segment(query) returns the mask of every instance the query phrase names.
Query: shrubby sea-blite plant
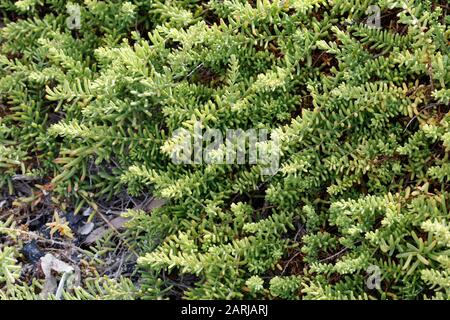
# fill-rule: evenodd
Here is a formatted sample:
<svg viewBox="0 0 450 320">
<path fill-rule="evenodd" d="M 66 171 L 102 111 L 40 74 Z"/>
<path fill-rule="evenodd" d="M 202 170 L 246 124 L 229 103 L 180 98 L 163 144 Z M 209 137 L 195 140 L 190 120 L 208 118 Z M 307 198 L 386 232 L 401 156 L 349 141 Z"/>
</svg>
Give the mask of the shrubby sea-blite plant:
<svg viewBox="0 0 450 320">
<path fill-rule="evenodd" d="M 0 188 L 0 299 L 29 299 L 46 298 L 89 299 L 450 299 L 450 114 L 450 6 L 446 0 L 210 0 L 139 0 L 121 1 L 5 0 L 0 3 Z M 267 163 L 251 161 L 245 152 L 245 161 L 173 162 L 173 155 L 181 149 L 174 131 L 182 129 L 193 143 L 199 136 L 194 127 L 200 122 L 200 137 L 210 127 L 224 135 L 210 155 L 218 158 L 228 148 L 244 152 L 254 146 L 258 152 L 277 152 L 277 170 L 264 174 Z M 71 248 L 85 255 L 73 275 L 64 278 L 63 291 L 49 290 L 49 282 L 38 270 L 30 274 L 23 247 L 33 237 L 40 251 L 46 251 L 53 237 L 58 237 L 57 249 Z M 165 203 L 157 208 L 129 203 L 123 210 L 124 226 L 114 227 L 105 213 L 105 205 L 127 196 L 132 199 L 157 198 Z M 104 229 L 112 229 L 88 245 L 77 237 L 91 232 L 87 226 L 79 233 L 74 226 L 77 217 L 84 217 L 87 225 L 103 219 L 108 221 Z M 111 272 L 98 272 L 118 243 L 132 257 Z M 267 138 L 252 145 L 251 139 L 225 138 L 227 130 L 267 131 Z M 196 141 L 202 151 L 208 145 L 206 139 Z"/>
</svg>

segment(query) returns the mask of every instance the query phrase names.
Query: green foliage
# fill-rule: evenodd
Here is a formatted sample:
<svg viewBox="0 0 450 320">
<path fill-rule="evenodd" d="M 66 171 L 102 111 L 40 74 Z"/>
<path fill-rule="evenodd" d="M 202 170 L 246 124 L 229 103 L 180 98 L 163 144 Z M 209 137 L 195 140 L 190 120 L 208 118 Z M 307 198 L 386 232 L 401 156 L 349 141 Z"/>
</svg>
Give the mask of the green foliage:
<svg viewBox="0 0 450 320">
<path fill-rule="evenodd" d="M 449 299 L 450 229 L 448 208 L 450 169 L 448 154 L 450 147 L 450 57 L 449 52 L 450 30 L 445 1 L 386 0 L 372 1 L 324 0 L 126 1 L 85 1 L 80 3 L 81 29 L 70 30 L 66 24 L 68 2 L 57 0 L 25 1 L 0 3 L 4 26 L 0 30 L 0 186 L 13 191 L 15 175 L 34 175 L 51 179 L 54 195 L 81 205 L 115 195 L 126 189 L 133 195 L 150 193 L 168 202 L 150 213 L 134 209 L 124 214 L 131 219 L 123 235 L 138 254 L 139 281 L 135 284 L 126 278 L 118 280 L 103 278 L 87 281 L 82 288 L 65 293 L 65 298 L 80 299 L 146 298 L 229 299 L 262 298 L 301 299 Z M 262 164 L 174 164 L 169 157 L 176 143 L 171 133 L 182 127 L 193 134 L 195 121 L 215 129 L 265 129 L 278 134 L 281 151 L 280 170 L 272 176 L 262 175 Z M 17 278 L 16 249 L 6 246 L 0 250 L 0 290 L 18 292 L 13 280 Z M 380 28 L 368 27 L 366 12 L 371 4 L 380 6 L 382 19 Z M 368 286 L 373 265 L 380 270 L 378 288 Z"/>
<path fill-rule="evenodd" d="M 84 287 L 77 287 L 71 290 L 72 292 L 63 292 L 63 298 L 67 300 L 130 300 L 138 298 L 138 291 L 131 281 L 132 280 L 124 278 L 116 280 L 105 277 L 98 277 L 100 278 L 87 279 Z"/>
<path fill-rule="evenodd" d="M 18 277 L 19 277 L 21 268 L 17 261 L 17 253 L 15 249 L 11 247 L 7 247 L 0 248 L 0 261 L 1 265 L 0 270 L 0 284 L 6 284 L 6 287 L 11 287 L 15 282 Z"/>
<path fill-rule="evenodd" d="M 276 276 L 270 280 L 270 293 L 275 297 L 283 299 L 294 299 L 298 298 L 298 292 L 300 284 L 300 280 L 297 276 L 285 277 L 280 277 Z"/>
</svg>

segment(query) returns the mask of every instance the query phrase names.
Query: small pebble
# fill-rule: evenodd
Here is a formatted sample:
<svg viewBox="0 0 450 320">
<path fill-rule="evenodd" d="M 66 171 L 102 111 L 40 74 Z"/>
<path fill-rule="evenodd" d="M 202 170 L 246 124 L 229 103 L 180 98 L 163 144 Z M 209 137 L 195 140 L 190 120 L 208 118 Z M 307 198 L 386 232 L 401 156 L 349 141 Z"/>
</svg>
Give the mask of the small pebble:
<svg viewBox="0 0 450 320">
<path fill-rule="evenodd" d="M 82 235 L 87 235 L 92 232 L 92 231 L 94 228 L 94 223 L 90 222 L 88 223 L 87 223 L 83 226 L 79 228 L 78 233 Z"/>
<path fill-rule="evenodd" d="M 37 262 L 44 254 L 39 248 L 35 241 L 34 240 L 30 242 L 29 242 L 23 245 L 22 252 L 25 258 L 29 261 L 33 263 Z"/>
</svg>

